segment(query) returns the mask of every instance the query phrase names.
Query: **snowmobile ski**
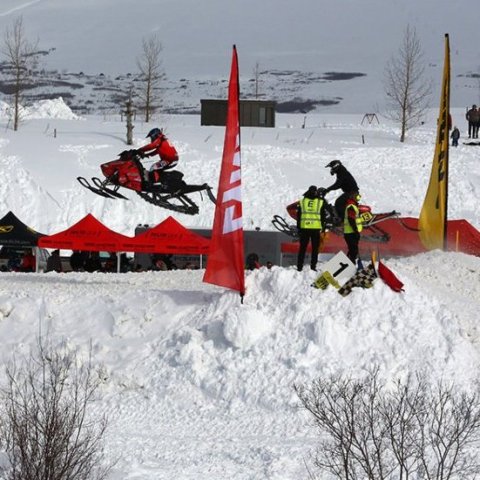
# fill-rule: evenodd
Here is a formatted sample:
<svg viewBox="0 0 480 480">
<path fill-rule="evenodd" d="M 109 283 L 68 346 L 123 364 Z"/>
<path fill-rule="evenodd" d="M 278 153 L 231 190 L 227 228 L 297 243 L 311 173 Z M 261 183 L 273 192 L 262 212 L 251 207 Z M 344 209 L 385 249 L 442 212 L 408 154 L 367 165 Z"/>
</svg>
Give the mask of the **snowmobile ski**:
<svg viewBox="0 0 480 480">
<path fill-rule="evenodd" d="M 86 178 L 82 177 L 77 177 L 77 181 L 84 187 L 96 194 L 103 197 L 112 199 L 116 197 L 111 195 L 107 192 L 102 189 L 97 188 L 91 185 L 90 184 Z"/>
<path fill-rule="evenodd" d="M 212 202 L 213 203 L 216 205 L 216 199 L 212 192 L 212 191 L 211 187 L 205 188 L 207 195 Z"/>
<path fill-rule="evenodd" d="M 199 213 L 199 208 L 194 202 L 185 195 L 163 194 L 151 191 L 150 192 L 144 191 L 137 191 L 136 194 L 149 203 L 173 211 L 190 215 L 194 215 Z M 176 200 L 179 203 L 172 203 Z"/>
<path fill-rule="evenodd" d="M 294 225 L 292 225 L 288 224 L 286 220 L 282 217 L 278 215 L 274 215 L 273 220 L 272 218 L 272 223 L 276 229 L 296 239 L 298 239 L 299 235 L 298 228 Z"/>
<path fill-rule="evenodd" d="M 113 187 L 115 188 L 110 188 L 105 185 L 105 181 L 102 182 L 98 177 L 92 177 L 92 182 L 94 183 L 95 187 L 104 192 L 107 193 L 113 197 L 126 200 L 130 200 L 127 197 L 122 194 L 118 192 L 119 186 Z"/>
</svg>

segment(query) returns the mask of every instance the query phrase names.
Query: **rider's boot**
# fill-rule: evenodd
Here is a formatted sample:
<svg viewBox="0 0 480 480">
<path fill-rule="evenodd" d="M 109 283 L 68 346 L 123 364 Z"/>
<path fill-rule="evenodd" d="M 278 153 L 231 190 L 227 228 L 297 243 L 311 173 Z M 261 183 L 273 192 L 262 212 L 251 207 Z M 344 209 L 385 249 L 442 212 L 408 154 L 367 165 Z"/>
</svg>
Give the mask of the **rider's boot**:
<svg viewBox="0 0 480 480">
<path fill-rule="evenodd" d="M 158 170 L 154 170 L 149 172 L 149 180 L 152 185 L 158 183 L 160 183 L 160 172 L 156 171 Z"/>
<path fill-rule="evenodd" d="M 343 221 L 341 217 L 338 214 L 336 208 L 332 205 L 328 204 L 327 207 L 327 219 L 326 223 L 332 225 L 330 226 L 336 227 L 341 225 Z"/>
<path fill-rule="evenodd" d="M 166 182 L 166 178 L 163 178 L 163 176 L 161 172 L 157 170 L 153 170 L 148 172 L 148 184 L 150 187 L 152 189 L 159 192 L 164 192 L 168 190 L 169 188 L 168 184 Z"/>
</svg>

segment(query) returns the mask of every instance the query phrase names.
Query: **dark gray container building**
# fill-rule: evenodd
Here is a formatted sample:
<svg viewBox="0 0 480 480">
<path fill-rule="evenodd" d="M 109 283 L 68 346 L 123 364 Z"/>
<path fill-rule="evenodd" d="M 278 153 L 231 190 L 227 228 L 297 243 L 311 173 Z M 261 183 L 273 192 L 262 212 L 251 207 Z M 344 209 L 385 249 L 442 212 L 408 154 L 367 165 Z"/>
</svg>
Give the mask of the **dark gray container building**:
<svg viewBox="0 0 480 480">
<path fill-rule="evenodd" d="M 272 101 L 256 100 L 240 100 L 240 127 L 275 127 L 275 110 L 276 102 Z M 227 113 L 227 100 L 211 99 L 201 99 L 201 125 L 225 126 Z"/>
</svg>

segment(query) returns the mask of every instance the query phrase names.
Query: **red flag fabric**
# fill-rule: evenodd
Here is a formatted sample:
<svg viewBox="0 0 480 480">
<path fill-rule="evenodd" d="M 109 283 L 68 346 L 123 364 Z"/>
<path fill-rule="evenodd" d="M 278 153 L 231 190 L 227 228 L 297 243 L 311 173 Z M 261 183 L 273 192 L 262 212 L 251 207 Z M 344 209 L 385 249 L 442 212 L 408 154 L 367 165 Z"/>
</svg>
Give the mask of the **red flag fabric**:
<svg viewBox="0 0 480 480">
<path fill-rule="evenodd" d="M 217 200 L 210 247 L 205 274 L 203 278 L 204 282 L 239 291 L 242 298 L 245 292 L 244 245 L 242 216 L 241 185 L 240 125 L 239 120 L 239 76 L 237 51 L 234 45 L 233 50 L 231 70 L 228 92 L 227 118 L 222 163 L 218 187 Z"/>
<path fill-rule="evenodd" d="M 389 286 L 393 291 L 398 292 L 404 291 L 403 287 L 404 285 L 389 268 L 380 261 L 379 260 L 377 270 L 378 274 L 385 284 Z"/>
</svg>

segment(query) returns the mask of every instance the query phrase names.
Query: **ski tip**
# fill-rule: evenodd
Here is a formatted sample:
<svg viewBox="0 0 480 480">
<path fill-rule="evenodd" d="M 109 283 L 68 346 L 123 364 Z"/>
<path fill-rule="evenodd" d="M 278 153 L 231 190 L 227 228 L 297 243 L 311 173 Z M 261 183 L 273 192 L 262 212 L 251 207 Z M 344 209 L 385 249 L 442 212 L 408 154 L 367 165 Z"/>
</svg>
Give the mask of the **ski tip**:
<svg viewBox="0 0 480 480">
<path fill-rule="evenodd" d="M 213 194 L 210 187 L 208 187 L 207 190 L 207 194 L 210 200 L 216 205 L 217 199 L 216 201 L 216 197 Z"/>
</svg>

